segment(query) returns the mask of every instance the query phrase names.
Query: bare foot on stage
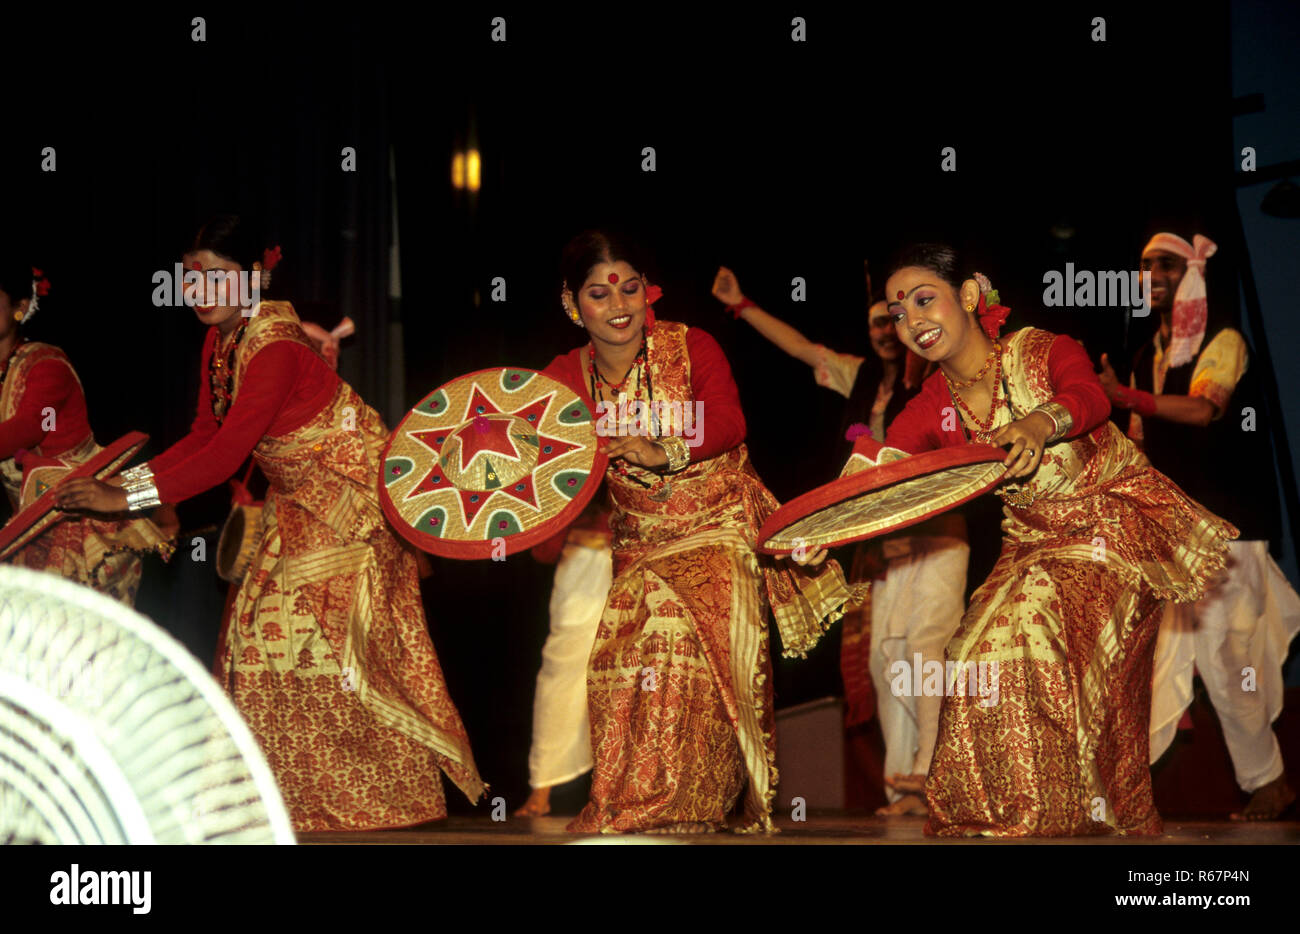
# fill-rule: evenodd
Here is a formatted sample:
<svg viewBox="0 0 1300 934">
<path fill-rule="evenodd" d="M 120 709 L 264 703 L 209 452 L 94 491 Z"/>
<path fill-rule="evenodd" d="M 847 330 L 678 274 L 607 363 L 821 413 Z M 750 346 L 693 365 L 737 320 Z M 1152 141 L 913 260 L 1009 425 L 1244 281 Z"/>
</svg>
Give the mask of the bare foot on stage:
<svg viewBox="0 0 1300 934">
<path fill-rule="evenodd" d="M 919 795 L 923 795 L 925 790 L 926 775 L 920 774 L 904 775 L 900 773 L 896 773 L 885 779 L 885 783 L 895 790 L 901 792 Z"/>
<path fill-rule="evenodd" d="M 1233 821 L 1269 821 L 1278 819 L 1296 799 L 1296 793 L 1288 786 L 1285 774 L 1256 790 L 1242 812 L 1230 814 Z"/>
<path fill-rule="evenodd" d="M 550 813 L 550 805 L 549 801 L 550 787 L 534 788 L 527 800 L 513 815 L 519 817 L 541 817 Z"/>
<path fill-rule="evenodd" d="M 903 816 L 928 816 L 928 810 L 923 798 L 919 794 L 909 793 L 889 805 L 878 808 L 875 812 L 876 816 L 886 817 Z"/>
</svg>

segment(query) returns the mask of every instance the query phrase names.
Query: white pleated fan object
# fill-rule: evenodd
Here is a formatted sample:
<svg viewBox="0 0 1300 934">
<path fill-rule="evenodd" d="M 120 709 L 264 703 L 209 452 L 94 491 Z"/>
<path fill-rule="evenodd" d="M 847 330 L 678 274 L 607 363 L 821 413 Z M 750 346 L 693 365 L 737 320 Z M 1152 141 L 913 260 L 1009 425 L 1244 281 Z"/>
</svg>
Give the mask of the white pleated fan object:
<svg viewBox="0 0 1300 934">
<path fill-rule="evenodd" d="M 52 574 L 0 565 L 0 843 L 86 844 L 295 843 L 295 838 L 275 780 L 255 739 L 215 680 L 182 645 L 148 619 L 116 601 Z"/>
</svg>

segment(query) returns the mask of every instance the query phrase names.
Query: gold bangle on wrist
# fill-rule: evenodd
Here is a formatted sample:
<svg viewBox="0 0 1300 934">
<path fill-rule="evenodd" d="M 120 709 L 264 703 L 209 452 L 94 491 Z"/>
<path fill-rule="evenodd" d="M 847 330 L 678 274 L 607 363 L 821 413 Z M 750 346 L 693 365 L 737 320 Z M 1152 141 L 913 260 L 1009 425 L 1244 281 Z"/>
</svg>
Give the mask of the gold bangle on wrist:
<svg viewBox="0 0 1300 934">
<path fill-rule="evenodd" d="M 690 452 L 689 447 L 684 439 L 676 436 L 660 438 L 655 441 L 664 451 L 668 459 L 666 472 L 675 473 L 689 465 L 690 459 Z"/>
</svg>

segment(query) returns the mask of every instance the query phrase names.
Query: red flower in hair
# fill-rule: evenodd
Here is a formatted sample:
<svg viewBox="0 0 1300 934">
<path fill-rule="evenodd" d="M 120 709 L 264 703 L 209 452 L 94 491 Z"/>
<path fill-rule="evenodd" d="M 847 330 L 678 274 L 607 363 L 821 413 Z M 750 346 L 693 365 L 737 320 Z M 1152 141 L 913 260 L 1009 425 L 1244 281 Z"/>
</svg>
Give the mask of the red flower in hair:
<svg viewBox="0 0 1300 934">
<path fill-rule="evenodd" d="M 278 265 L 282 258 L 281 248 L 278 244 L 274 248 L 264 250 L 263 257 L 262 267 L 264 271 L 270 272 Z"/>
<path fill-rule="evenodd" d="M 39 298 L 47 296 L 50 290 L 50 284 L 48 279 L 41 278 L 36 285 L 36 292 Z"/>
<path fill-rule="evenodd" d="M 32 267 L 32 273 L 35 278 L 40 278 L 43 276 L 43 272 L 36 267 Z"/>
<path fill-rule="evenodd" d="M 996 339 L 1010 312 L 1009 308 L 1000 304 L 987 305 L 986 298 L 982 293 L 979 302 L 977 315 L 982 328 L 991 339 Z"/>
</svg>

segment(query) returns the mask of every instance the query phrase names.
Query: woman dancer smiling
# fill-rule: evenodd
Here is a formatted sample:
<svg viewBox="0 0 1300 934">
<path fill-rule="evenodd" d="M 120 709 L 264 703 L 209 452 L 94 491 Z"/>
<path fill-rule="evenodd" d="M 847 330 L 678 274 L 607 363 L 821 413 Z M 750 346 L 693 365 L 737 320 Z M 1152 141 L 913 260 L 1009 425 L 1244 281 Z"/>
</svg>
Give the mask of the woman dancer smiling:
<svg viewBox="0 0 1300 934">
<path fill-rule="evenodd" d="M 887 445 L 911 454 L 974 442 L 1008 446 L 1006 483 L 996 491 L 1005 502 L 1003 549 L 989 578 L 978 588 L 945 654 L 955 671 L 996 670 L 996 701 L 958 691 L 944 698 L 936 747 L 925 789 L 931 815 L 926 832 L 941 835 L 1029 836 L 1160 833 L 1161 823 L 1153 803 L 1147 758 L 1152 656 L 1164 601 L 1194 601 L 1223 566 L 1234 528 L 1182 494 L 1108 419 L 1109 402 L 1083 349 L 1071 338 L 1027 327 L 1002 340 L 997 332 L 1006 314 L 986 278 L 967 271 L 951 247 L 925 243 L 902 250 L 890 265 L 886 294 L 900 340 L 939 368 L 887 430 Z"/>
<path fill-rule="evenodd" d="M 834 563 L 814 574 L 756 559 L 756 529 L 777 504 L 752 467 L 744 444 L 745 422 L 727 360 L 711 336 L 677 323 L 656 320 L 636 247 L 606 233 L 590 232 L 574 239 L 564 251 L 562 303 L 572 322 L 585 329 L 589 342 L 556 359 L 546 371 L 597 405 L 626 399 L 661 403 L 630 432 L 603 443 L 610 462 L 605 477 L 612 500 L 614 578 L 586 671 L 594 766 L 590 802 L 568 829 L 581 832 L 692 832 L 724 829 L 733 806 L 744 791 L 742 830 L 770 830 L 775 786 L 775 723 L 765 605 L 773 609 L 786 654 L 804 654 L 851 595 Z M 702 402 L 702 421 L 693 425 L 698 446 L 688 446 L 673 413 L 693 411 Z"/>
<path fill-rule="evenodd" d="M 380 455 L 389 434 L 378 416 L 316 351 L 287 301 L 242 307 L 228 278 L 224 288 L 200 294 L 194 310 L 208 330 L 203 352 L 198 412 L 191 434 L 146 464 L 125 474 L 127 490 L 89 480 L 70 482 L 59 500 L 65 506 L 111 512 L 159 501 L 176 503 L 225 482 L 251 454 L 270 483 L 263 512 L 263 535 L 233 602 L 218 648 L 218 675 L 264 748 L 297 830 L 374 829 L 421 823 L 446 816 L 440 769 L 474 801 L 483 793 L 460 716 L 451 702 L 428 631 L 420 599 L 415 558 L 389 531 L 379 507 Z M 236 216 L 220 216 L 201 228 L 184 258 L 187 270 L 258 277 L 278 259 L 278 250 L 265 252 Z"/>
</svg>

